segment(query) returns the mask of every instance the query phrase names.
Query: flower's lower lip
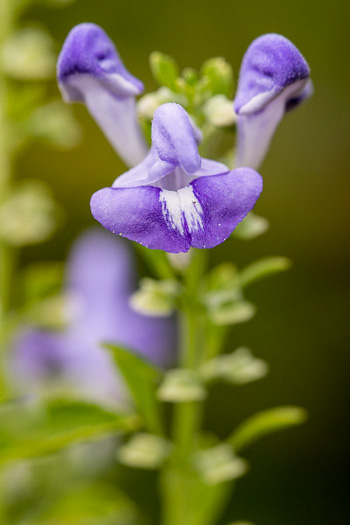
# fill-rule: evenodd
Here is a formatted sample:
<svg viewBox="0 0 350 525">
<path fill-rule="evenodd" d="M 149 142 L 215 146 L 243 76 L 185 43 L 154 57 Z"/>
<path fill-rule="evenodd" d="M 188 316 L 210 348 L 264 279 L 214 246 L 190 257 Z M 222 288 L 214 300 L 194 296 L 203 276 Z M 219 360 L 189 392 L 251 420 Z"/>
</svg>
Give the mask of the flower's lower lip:
<svg viewBox="0 0 350 525">
<path fill-rule="evenodd" d="M 225 174 L 199 177 L 177 191 L 146 185 L 130 188 L 105 188 L 95 193 L 91 200 L 92 215 L 108 230 L 153 249 L 159 249 L 172 253 L 187 252 L 191 246 L 198 248 L 211 248 L 225 241 L 236 227 L 253 207 L 262 189 L 262 178 L 254 170 L 241 168 Z"/>
</svg>

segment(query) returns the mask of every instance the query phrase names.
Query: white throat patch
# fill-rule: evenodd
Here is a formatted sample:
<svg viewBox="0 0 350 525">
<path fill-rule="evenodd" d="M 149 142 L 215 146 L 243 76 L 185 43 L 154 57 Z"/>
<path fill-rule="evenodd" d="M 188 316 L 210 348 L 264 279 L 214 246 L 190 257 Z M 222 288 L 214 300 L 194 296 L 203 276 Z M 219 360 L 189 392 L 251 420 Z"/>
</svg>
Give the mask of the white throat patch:
<svg viewBox="0 0 350 525">
<path fill-rule="evenodd" d="M 189 185 L 176 191 L 166 190 L 161 190 L 159 197 L 159 201 L 161 202 L 163 216 L 166 222 L 172 229 L 177 229 L 183 236 L 185 229 L 185 225 L 187 225 L 188 231 L 191 233 L 200 229 L 203 230 L 203 225 L 202 216 L 203 210 L 193 191 L 193 187 Z"/>
</svg>

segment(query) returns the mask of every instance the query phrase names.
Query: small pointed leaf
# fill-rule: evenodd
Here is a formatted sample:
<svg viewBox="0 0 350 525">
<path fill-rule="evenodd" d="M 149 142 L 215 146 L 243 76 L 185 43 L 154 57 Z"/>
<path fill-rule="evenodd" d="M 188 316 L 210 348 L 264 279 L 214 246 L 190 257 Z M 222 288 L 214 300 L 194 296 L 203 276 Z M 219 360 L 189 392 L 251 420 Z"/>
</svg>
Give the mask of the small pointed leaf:
<svg viewBox="0 0 350 525">
<path fill-rule="evenodd" d="M 160 414 L 160 407 L 156 397 L 156 390 L 162 374 L 162 371 L 139 355 L 127 349 L 109 343 L 104 345 L 111 354 L 118 369 L 123 377 L 136 406 L 140 414 L 144 419 L 147 426 L 150 431 L 157 434 L 161 433 L 162 424 Z"/>
<path fill-rule="evenodd" d="M 291 266 L 291 262 L 288 258 L 284 257 L 268 257 L 256 261 L 251 264 L 243 269 L 240 273 L 239 281 L 241 286 L 245 287 L 257 281 L 274 274 L 277 273 L 288 270 Z"/>
<path fill-rule="evenodd" d="M 177 91 L 177 86 L 176 81 L 179 75 L 179 70 L 175 60 L 171 57 L 165 54 L 155 51 L 150 56 L 150 65 L 152 73 L 155 79 L 160 86 L 165 86 L 174 91 Z"/>
<path fill-rule="evenodd" d="M 301 424 L 307 419 L 307 412 L 302 408 L 294 406 L 284 406 L 262 411 L 250 417 L 237 428 L 228 439 L 228 443 L 232 445 L 235 452 L 237 452 L 255 443 L 255 442 L 268 435 L 281 430 Z"/>
</svg>

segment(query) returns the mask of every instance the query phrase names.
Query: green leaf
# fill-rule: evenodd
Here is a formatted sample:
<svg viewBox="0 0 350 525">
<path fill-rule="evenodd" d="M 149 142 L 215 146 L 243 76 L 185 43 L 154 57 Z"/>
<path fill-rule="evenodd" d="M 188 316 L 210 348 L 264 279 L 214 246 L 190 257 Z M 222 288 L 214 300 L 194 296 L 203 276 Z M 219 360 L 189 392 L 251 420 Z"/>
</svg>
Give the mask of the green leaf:
<svg viewBox="0 0 350 525">
<path fill-rule="evenodd" d="M 63 399 L 49 401 L 45 406 L 34 403 L 16 402 L 3 403 L 0 407 L 0 463 L 21 459 L 35 457 L 52 453 L 78 442 L 99 438 L 109 434 L 124 432 L 129 432 L 135 428 L 136 422 L 135 416 L 126 415 L 83 401 Z"/>
<path fill-rule="evenodd" d="M 155 79 L 160 86 L 165 86 L 174 91 L 177 91 L 177 85 L 176 81 L 179 75 L 179 70 L 175 60 L 171 57 L 167 55 L 156 51 L 150 54 L 150 65 L 152 73 Z"/>
<path fill-rule="evenodd" d="M 242 222 L 238 224 L 235 230 L 233 231 L 232 236 L 238 239 L 243 240 L 250 240 L 255 238 L 261 235 L 267 231 L 269 227 L 269 223 L 268 220 L 255 214 L 251 211 Z"/>
<path fill-rule="evenodd" d="M 288 270 L 291 266 L 291 262 L 288 258 L 284 257 L 268 257 L 256 261 L 244 268 L 240 273 L 239 279 L 239 283 L 243 288 L 257 281 L 274 274 L 277 273 Z"/>
<path fill-rule="evenodd" d="M 250 417 L 237 428 L 228 439 L 228 443 L 232 445 L 236 453 L 251 445 L 262 438 L 268 435 L 281 430 L 301 424 L 307 419 L 307 412 L 302 408 L 294 406 L 283 406 L 262 411 Z"/>
<path fill-rule="evenodd" d="M 159 403 L 156 397 L 156 390 L 161 377 L 161 371 L 159 369 L 139 355 L 127 349 L 109 343 L 104 345 L 111 354 L 116 365 L 119 371 L 123 377 L 138 410 L 140 414 L 144 419 L 147 426 L 150 432 L 157 434 L 162 433 L 162 426 Z"/>
<path fill-rule="evenodd" d="M 218 57 L 209 59 L 203 63 L 201 70 L 202 77 L 206 78 L 208 82 L 208 87 L 212 95 L 221 94 L 231 97 L 233 89 L 233 73 L 231 65 L 222 57 Z"/>
</svg>

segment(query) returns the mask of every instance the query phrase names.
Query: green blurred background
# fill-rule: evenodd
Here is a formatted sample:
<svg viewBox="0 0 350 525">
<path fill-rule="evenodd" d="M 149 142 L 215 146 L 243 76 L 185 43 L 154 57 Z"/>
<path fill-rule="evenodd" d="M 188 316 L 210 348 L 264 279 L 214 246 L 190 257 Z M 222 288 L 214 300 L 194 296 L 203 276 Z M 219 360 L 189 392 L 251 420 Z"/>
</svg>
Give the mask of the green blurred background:
<svg viewBox="0 0 350 525">
<path fill-rule="evenodd" d="M 198 67 L 208 57 L 223 56 L 233 65 L 237 78 L 240 62 L 249 43 L 260 34 L 274 31 L 285 35 L 297 45 L 309 62 L 315 87 L 314 97 L 299 110 L 287 116 L 278 130 L 267 158 L 261 170 L 266 185 L 255 211 L 269 220 L 272 225 L 268 233 L 252 242 L 228 242 L 210 252 L 212 264 L 229 258 L 240 266 L 264 255 L 287 255 L 295 264 L 288 274 L 275 277 L 248 290 L 247 295 L 259 308 L 257 318 L 234 329 L 230 343 L 232 349 L 242 344 L 249 346 L 257 356 L 265 359 L 271 364 L 271 372 L 267 379 L 234 390 L 222 386 L 215 389 L 210 397 L 206 422 L 207 428 L 215 426 L 224 437 L 236 423 L 258 410 L 281 404 L 297 404 L 308 408 L 311 417 L 306 425 L 271 438 L 253 448 L 247 455 L 252 464 L 251 472 L 239 482 L 223 524 L 234 519 L 248 519 L 260 525 L 333 524 L 348 523 L 347 511 L 349 482 L 347 478 L 349 394 L 348 386 L 349 298 L 350 287 L 349 266 L 350 253 L 348 224 L 350 219 L 349 138 L 350 102 L 349 34 L 350 4 L 349 0 L 265 0 L 206 0 L 148 1 L 78 0 L 74 5 L 58 12 L 38 9 L 30 12 L 30 19 L 46 22 L 60 45 L 72 26 L 81 22 L 94 22 L 103 26 L 115 42 L 129 70 L 144 81 L 147 91 L 155 89 L 148 65 L 148 56 L 155 49 L 177 57 L 180 65 Z M 18 159 L 18 177 L 37 177 L 48 182 L 66 211 L 66 222 L 51 242 L 24 250 L 22 263 L 43 259 L 63 259 L 73 237 L 83 228 L 94 224 L 89 209 L 89 198 L 94 191 L 111 183 L 125 168 L 83 107 L 76 107 L 75 112 L 85 132 L 81 146 L 70 152 L 55 152 L 35 147 Z"/>
</svg>

